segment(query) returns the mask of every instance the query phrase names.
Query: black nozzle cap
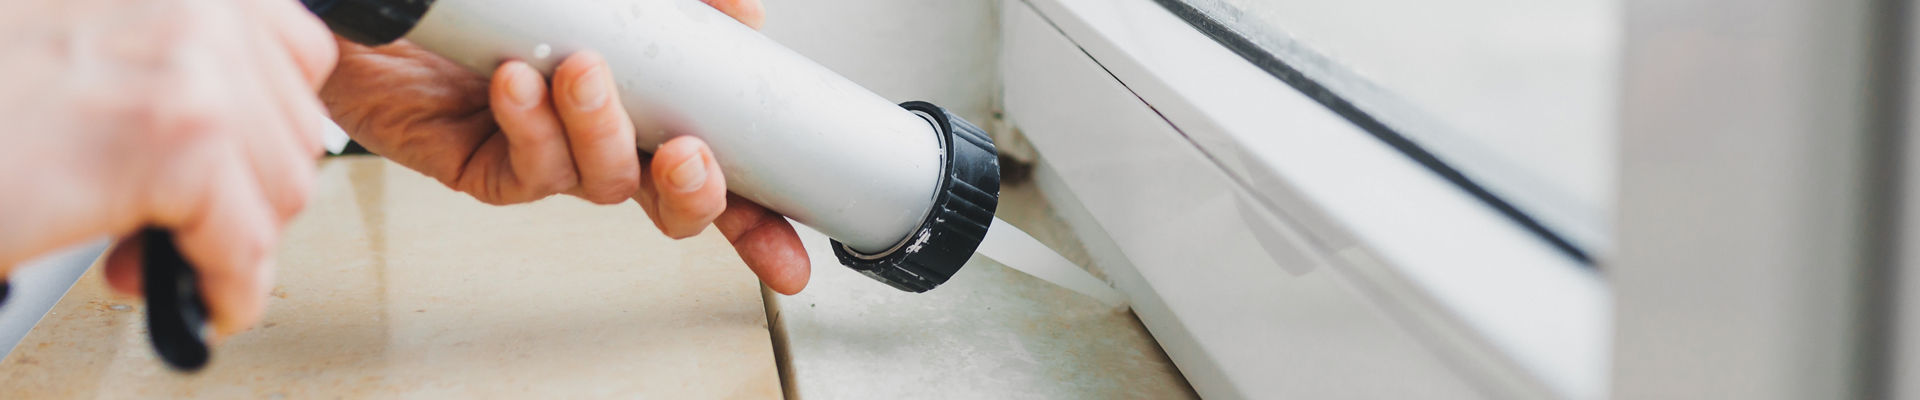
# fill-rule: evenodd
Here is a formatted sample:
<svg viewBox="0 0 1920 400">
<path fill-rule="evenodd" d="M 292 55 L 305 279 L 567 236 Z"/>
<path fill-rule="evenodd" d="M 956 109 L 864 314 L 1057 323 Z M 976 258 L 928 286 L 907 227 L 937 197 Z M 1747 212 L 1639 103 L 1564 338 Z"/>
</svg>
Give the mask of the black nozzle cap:
<svg viewBox="0 0 1920 400">
<path fill-rule="evenodd" d="M 980 128 L 938 106 L 924 102 L 907 102 L 900 106 L 929 117 L 938 128 L 945 154 L 945 162 L 938 195 L 927 218 L 897 247 L 884 254 L 860 254 L 836 240 L 832 242 L 833 251 L 842 264 L 893 287 L 910 292 L 925 292 L 947 281 L 971 258 L 986 235 L 996 211 L 1000 186 L 1000 175 L 997 151 L 991 138 Z"/>
<path fill-rule="evenodd" d="M 406 35 L 425 14 L 434 0 L 300 0 L 308 9 L 323 20 L 333 32 L 354 42 L 370 46 L 378 46 L 392 42 Z"/>
</svg>

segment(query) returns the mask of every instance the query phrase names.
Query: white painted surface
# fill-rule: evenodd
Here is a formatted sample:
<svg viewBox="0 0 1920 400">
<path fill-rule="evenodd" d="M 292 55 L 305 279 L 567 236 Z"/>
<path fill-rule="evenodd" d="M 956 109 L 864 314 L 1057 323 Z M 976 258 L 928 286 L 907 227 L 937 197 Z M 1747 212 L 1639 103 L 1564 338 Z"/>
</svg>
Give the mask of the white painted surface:
<svg viewBox="0 0 1920 400">
<path fill-rule="evenodd" d="M 762 29 L 768 36 L 896 103 L 914 100 L 931 101 L 985 128 L 994 117 L 993 100 L 998 94 L 997 50 L 999 46 L 997 0 L 763 0 L 767 10 L 767 23 Z"/>
<path fill-rule="evenodd" d="M 1897 186 L 1872 158 L 1895 132 L 1883 132 L 1868 118 L 1893 107 L 1877 107 L 1879 86 L 1899 90 L 1868 66 L 1889 60 L 1869 43 L 1883 39 L 1873 25 L 1901 19 L 1879 17 L 1886 3 L 1861 0 L 1636 0 L 1628 3 L 1623 85 L 1619 250 L 1608 271 L 1619 301 L 1613 391 L 1621 399 L 1865 399 L 1886 396 L 1875 380 L 1891 362 L 1869 332 L 1892 325 L 1872 290 L 1896 285 L 1882 282 L 1887 262 L 1874 242 L 1888 239 L 1874 225 L 1898 223 L 1869 204 Z"/>
<path fill-rule="evenodd" d="M 1902 90 L 1904 98 L 1904 144 L 1895 152 L 1901 161 L 1894 206 L 1889 210 L 1882 210 L 1898 216 L 1897 227 L 1890 229 L 1895 250 L 1890 261 L 1897 281 L 1891 284 L 1893 307 L 1889 354 L 1893 357 L 1886 375 L 1894 381 L 1884 394 L 1890 398 L 1905 400 L 1920 400 L 1920 139 L 1920 116 L 1920 88 L 1920 80 L 1912 79 L 1914 73 L 1908 72 Z M 1911 28 L 1915 22 L 1920 22 L 1920 7 L 1907 7 L 1904 19 L 1909 25 L 1904 39 L 1907 66 L 1920 65 L 1913 61 L 1914 55 L 1920 55 L 1920 29 Z"/>
<path fill-rule="evenodd" d="M 1009 39 L 1006 51 L 1009 117 L 1035 141 L 1050 172 L 1057 172 L 1069 192 L 1051 191 L 1047 196 L 1081 203 L 1102 231 L 1110 234 L 1113 247 L 1095 245 L 1105 241 L 1076 226 L 1108 277 L 1129 296 L 1138 315 L 1200 393 L 1210 398 L 1277 397 L 1326 398 L 1481 398 L 1470 382 L 1448 371 L 1452 369 L 1327 269 L 1297 275 L 1290 271 L 1312 266 L 1279 265 L 1236 207 L 1240 195 L 1234 184 L 1200 152 L 1029 9 L 1010 6 L 1004 15 Z M 1125 263 L 1101 254 L 1104 248 L 1123 256 Z M 1279 252 L 1296 253 L 1304 249 L 1277 247 Z M 1395 382 L 1390 386 L 1363 382 Z"/>
<path fill-rule="evenodd" d="M 1340 339 L 1306 335 L 1284 343 L 1338 343 L 1373 334 L 1380 353 L 1433 351 L 1455 368 L 1439 367 L 1404 353 L 1366 373 L 1325 379 L 1433 380 L 1417 397 L 1430 398 L 1466 378 L 1497 396 L 1590 398 L 1605 397 L 1611 309 L 1606 287 L 1598 277 L 1485 205 L 1190 28 L 1151 1 L 1032 0 L 1032 10 L 1009 9 L 1006 72 L 1008 117 L 1025 131 L 1132 262 L 1145 282 L 1126 283 L 1117 273 L 1113 279 L 1133 299 L 1144 320 L 1204 395 L 1294 394 L 1307 389 L 1273 377 L 1299 359 L 1266 352 L 1294 348 L 1259 345 L 1300 326 L 1299 317 L 1261 307 L 1295 305 L 1282 299 L 1331 284 L 1365 293 L 1345 299 L 1371 305 L 1343 310 L 1357 320 L 1393 323 L 1349 326 Z M 1308 272 L 1294 277 L 1283 271 L 1316 271 L 1273 264 L 1312 262 L 1315 256 L 1273 257 L 1261 252 L 1303 251 L 1298 245 L 1258 239 L 1256 228 L 1277 223 L 1306 233 L 1314 245 L 1303 250 L 1332 261 L 1334 274 Z M 1246 190 L 1278 219 L 1207 214 L 1234 210 L 1235 190 Z M 1171 315 L 1161 315 L 1140 296 L 1158 296 Z M 1369 357 L 1356 353 L 1342 356 L 1346 362 L 1365 362 Z M 1053 44 L 1062 32 L 1074 42 Z"/>
</svg>

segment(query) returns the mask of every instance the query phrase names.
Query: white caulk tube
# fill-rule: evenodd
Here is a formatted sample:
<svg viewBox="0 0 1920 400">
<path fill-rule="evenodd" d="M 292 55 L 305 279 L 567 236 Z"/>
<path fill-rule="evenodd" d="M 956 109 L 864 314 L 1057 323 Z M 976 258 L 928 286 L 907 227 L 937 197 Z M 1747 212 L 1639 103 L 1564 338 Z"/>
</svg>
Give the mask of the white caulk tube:
<svg viewBox="0 0 1920 400">
<path fill-rule="evenodd" d="M 302 0 L 338 34 L 364 44 L 379 45 L 402 38 L 486 76 L 507 60 L 521 60 L 548 74 L 570 53 L 591 49 L 604 55 L 618 86 L 620 99 L 636 123 L 639 149 L 650 151 L 677 134 L 698 136 L 710 145 L 732 191 L 832 237 L 843 264 L 904 290 L 925 291 L 943 282 L 970 257 L 990 225 L 998 194 L 998 167 L 992 143 L 978 128 L 928 103 L 894 104 L 769 39 L 698 0 Z"/>
</svg>

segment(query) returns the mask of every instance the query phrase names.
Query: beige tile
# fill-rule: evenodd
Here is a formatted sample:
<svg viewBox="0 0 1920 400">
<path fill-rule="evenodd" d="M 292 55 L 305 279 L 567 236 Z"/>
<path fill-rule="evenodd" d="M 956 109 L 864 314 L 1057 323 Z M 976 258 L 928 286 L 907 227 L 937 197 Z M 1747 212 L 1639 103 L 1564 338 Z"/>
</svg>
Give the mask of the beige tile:
<svg viewBox="0 0 1920 400">
<path fill-rule="evenodd" d="M 154 358 L 145 337 L 140 302 L 110 295 L 99 276 L 87 276 L 0 366 L 0 398 L 320 398 L 325 397 L 478 398 L 776 398 L 781 392 L 757 283 L 717 232 L 677 243 L 658 235 L 636 205 L 601 207 L 561 197 L 521 206 L 487 207 L 401 167 L 375 159 L 335 159 L 322 166 L 318 193 L 307 212 L 289 228 L 279 256 L 279 279 L 265 324 L 218 347 L 211 367 L 193 376 L 169 372 Z"/>
<path fill-rule="evenodd" d="M 1093 299 L 1053 285 L 977 256 L 947 283 L 924 294 L 904 293 L 835 264 L 822 236 L 810 232 L 803 236 L 816 266 L 808 289 L 794 297 L 768 293 L 789 399 L 901 398 L 962 399 L 1173 399 L 1197 397 L 1132 312 L 1110 308 Z M 1056 248 L 1066 244 L 1068 257 L 1085 259 L 1085 255 L 1032 187 L 1015 185 L 1003 190 L 1001 217 L 1011 219 Z"/>
</svg>

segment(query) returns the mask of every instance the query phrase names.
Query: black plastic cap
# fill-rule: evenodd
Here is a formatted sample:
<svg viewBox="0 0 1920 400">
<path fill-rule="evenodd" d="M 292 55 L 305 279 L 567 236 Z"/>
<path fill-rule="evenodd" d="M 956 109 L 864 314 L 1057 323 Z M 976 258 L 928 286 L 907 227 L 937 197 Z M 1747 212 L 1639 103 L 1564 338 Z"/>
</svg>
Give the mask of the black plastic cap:
<svg viewBox="0 0 1920 400">
<path fill-rule="evenodd" d="M 406 35 L 424 15 L 434 0 L 302 0 L 303 4 L 312 12 L 323 20 L 333 32 L 354 42 L 370 46 L 378 46 L 392 42 Z"/>
<path fill-rule="evenodd" d="M 924 102 L 907 102 L 901 107 L 927 115 L 938 128 L 945 151 L 945 161 L 940 191 L 926 220 L 898 247 L 885 254 L 873 255 L 856 253 L 835 239 L 832 243 L 833 251 L 842 264 L 890 286 L 909 292 L 925 292 L 947 281 L 971 258 L 986 235 L 996 211 L 1000 185 L 1000 175 L 997 152 L 992 140 L 983 130 L 938 106 Z"/>
</svg>

